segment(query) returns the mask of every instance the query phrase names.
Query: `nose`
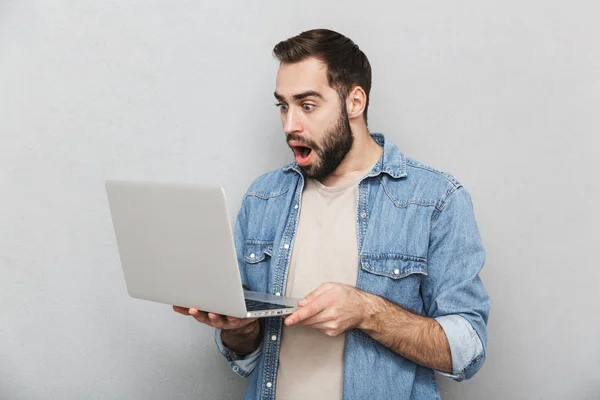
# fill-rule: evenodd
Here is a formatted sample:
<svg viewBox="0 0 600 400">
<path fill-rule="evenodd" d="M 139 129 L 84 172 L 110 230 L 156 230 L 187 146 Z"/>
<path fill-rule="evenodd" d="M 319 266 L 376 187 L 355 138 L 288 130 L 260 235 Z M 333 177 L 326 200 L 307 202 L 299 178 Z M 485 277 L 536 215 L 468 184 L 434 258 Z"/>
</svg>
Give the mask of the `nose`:
<svg viewBox="0 0 600 400">
<path fill-rule="evenodd" d="M 288 135 L 292 133 L 298 133 L 302 132 L 302 124 L 300 120 L 299 116 L 295 115 L 290 106 L 290 108 L 286 114 L 282 116 L 283 128 L 284 132 Z"/>
</svg>

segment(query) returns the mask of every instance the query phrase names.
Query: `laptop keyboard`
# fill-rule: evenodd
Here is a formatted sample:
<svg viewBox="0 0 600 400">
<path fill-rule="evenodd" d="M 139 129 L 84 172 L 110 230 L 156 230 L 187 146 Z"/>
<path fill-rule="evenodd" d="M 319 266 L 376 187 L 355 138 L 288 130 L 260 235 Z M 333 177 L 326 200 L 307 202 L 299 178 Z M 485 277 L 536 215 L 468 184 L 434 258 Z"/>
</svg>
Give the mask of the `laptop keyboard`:
<svg viewBox="0 0 600 400">
<path fill-rule="evenodd" d="M 291 308 L 288 306 L 284 305 L 265 302 L 262 301 L 252 300 L 245 298 L 246 305 L 247 311 L 267 310 L 276 309 L 287 308 Z"/>
</svg>

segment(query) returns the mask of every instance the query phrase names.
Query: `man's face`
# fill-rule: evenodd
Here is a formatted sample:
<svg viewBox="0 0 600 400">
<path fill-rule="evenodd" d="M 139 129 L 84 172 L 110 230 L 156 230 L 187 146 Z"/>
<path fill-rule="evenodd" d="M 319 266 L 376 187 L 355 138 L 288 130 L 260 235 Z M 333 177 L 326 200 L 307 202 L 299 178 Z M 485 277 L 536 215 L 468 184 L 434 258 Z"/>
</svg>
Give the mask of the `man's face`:
<svg viewBox="0 0 600 400">
<path fill-rule="evenodd" d="M 275 96 L 278 102 L 283 127 L 288 144 L 294 153 L 296 161 L 305 175 L 310 178 L 321 179 L 333 172 L 339 165 L 352 147 L 353 137 L 345 105 L 340 99 L 336 90 L 329 86 L 326 73 L 326 66 L 321 62 L 313 58 L 296 63 L 284 63 L 280 66 L 277 77 Z"/>
</svg>

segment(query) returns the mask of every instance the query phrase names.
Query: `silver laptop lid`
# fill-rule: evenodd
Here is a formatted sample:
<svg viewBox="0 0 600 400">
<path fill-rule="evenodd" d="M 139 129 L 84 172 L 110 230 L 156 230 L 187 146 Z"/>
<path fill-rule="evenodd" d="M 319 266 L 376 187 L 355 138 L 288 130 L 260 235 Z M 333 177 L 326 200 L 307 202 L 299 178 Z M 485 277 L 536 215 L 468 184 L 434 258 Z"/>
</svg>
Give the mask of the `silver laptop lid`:
<svg viewBox="0 0 600 400">
<path fill-rule="evenodd" d="M 106 188 L 119 252 L 128 292 L 132 297 L 185 307 L 191 307 L 231 316 L 246 317 L 246 310 L 233 240 L 232 229 L 223 188 L 207 185 L 141 182 L 129 181 L 106 181 Z"/>
</svg>

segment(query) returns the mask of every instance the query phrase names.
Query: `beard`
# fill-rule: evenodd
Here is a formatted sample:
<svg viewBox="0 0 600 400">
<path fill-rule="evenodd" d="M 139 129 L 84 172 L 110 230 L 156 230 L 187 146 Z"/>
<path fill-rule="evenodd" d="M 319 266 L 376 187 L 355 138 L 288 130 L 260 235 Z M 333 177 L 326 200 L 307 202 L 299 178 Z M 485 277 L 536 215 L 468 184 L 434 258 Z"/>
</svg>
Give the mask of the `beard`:
<svg viewBox="0 0 600 400">
<path fill-rule="evenodd" d="M 326 131 L 320 145 L 297 134 L 291 134 L 287 137 L 287 141 L 294 140 L 304 143 L 312 149 L 318 156 L 316 160 L 308 165 L 300 168 L 305 177 L 319 180 L 324 178 L 334 172 L 344 159 L 352 147 L 354 138 L 352 133 L 346 108 L 342 105 L 339 117 L 334 126 Z"/>
</svg>

